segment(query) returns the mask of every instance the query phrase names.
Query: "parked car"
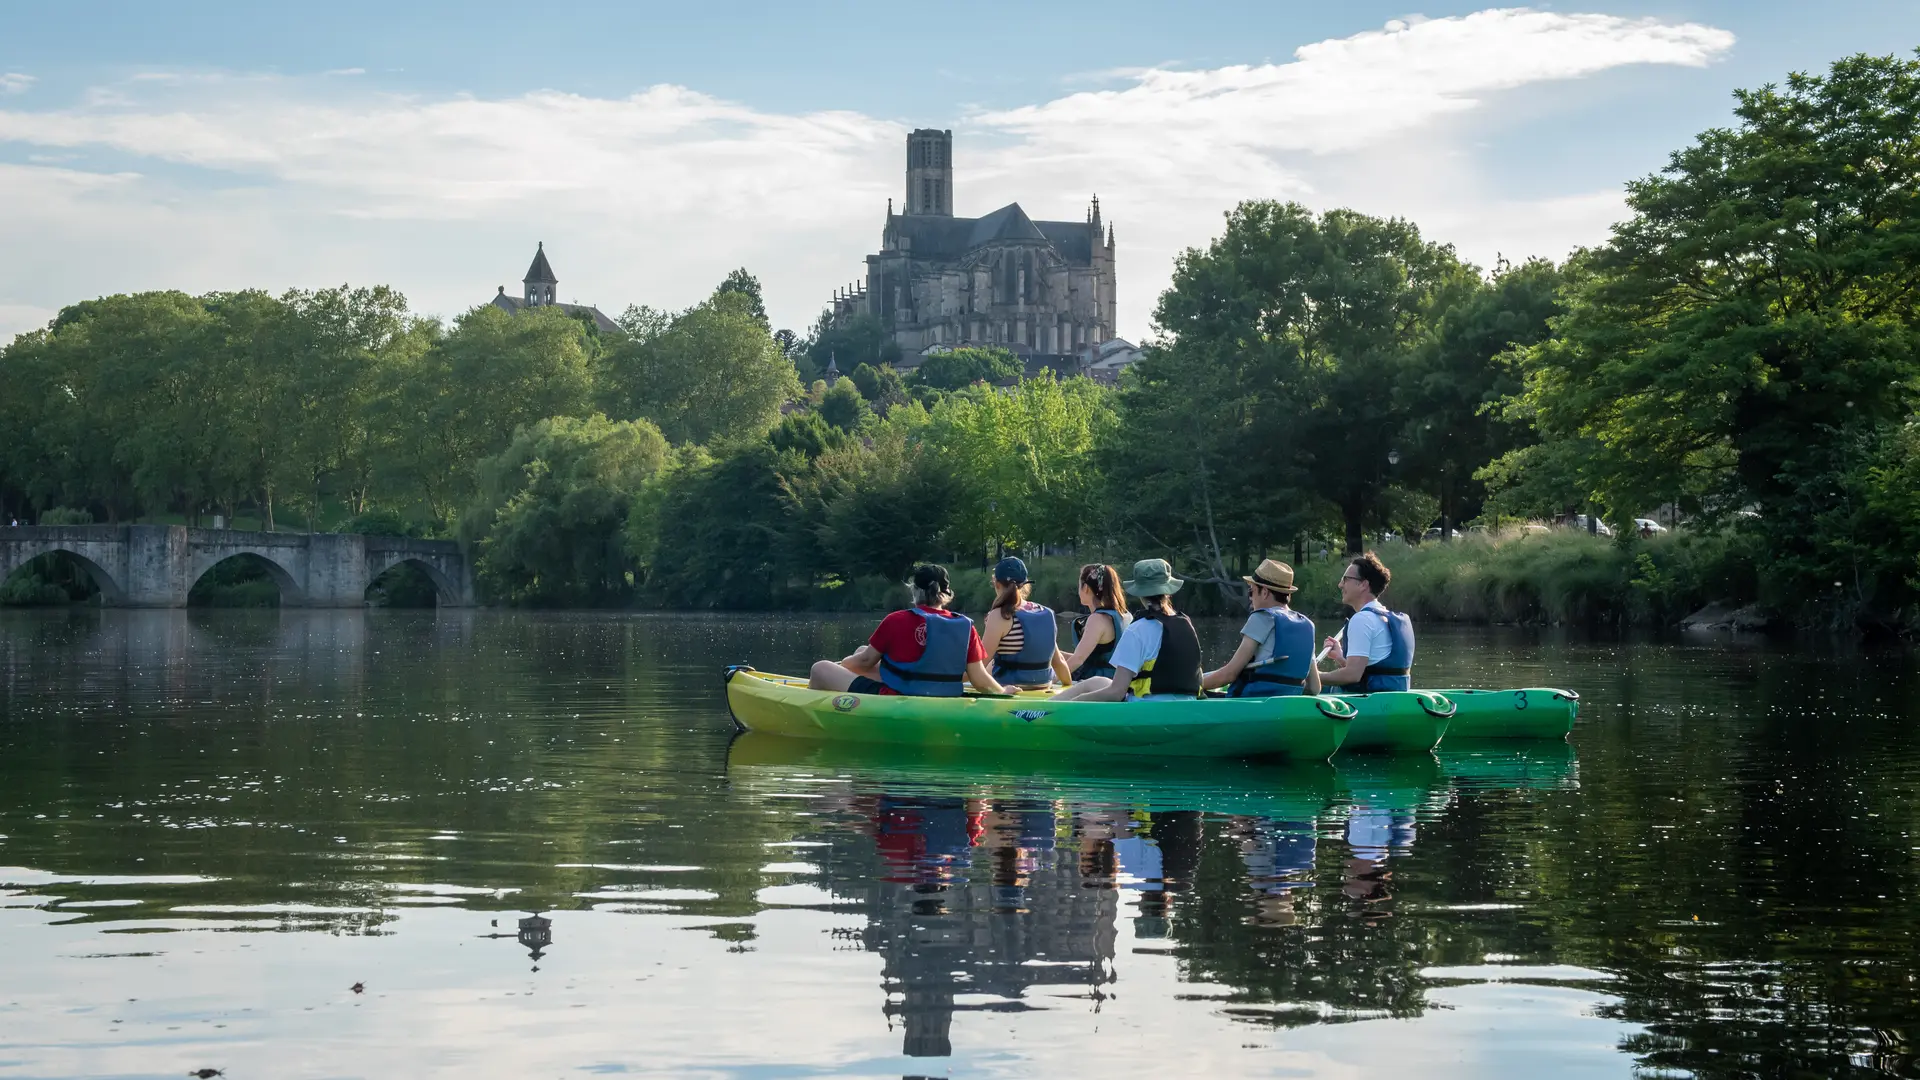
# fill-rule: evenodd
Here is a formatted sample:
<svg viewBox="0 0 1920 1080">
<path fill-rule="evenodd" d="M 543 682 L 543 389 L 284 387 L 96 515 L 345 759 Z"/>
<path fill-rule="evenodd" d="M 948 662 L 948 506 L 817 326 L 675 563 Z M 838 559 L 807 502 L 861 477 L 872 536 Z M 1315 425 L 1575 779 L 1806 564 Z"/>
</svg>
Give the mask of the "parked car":
<svg viewBox="0 0 1920 1080">
<path fill-rule="evenodd" d="M 1643 537 L 1663 533 L 1669 530 L 1651 518 L 1634 518 L 1634 524 Z"/>
<path fill-rule="evenodd" d="M 1547 535 L 1552 531 L 1548 526 L 1536 523 L 1529 523 L 1523 526 L 1523 535 Z"/>
<path fill-rule="evenodd" d="M 1570 527 L 1579 531 L 1591 531 L 1600 536 L 1611 537 L 1613 534 L 1609 526 L 1603 521 L 1595 521 L 1590 527 L 1588 515 L 1573 515 L 1570 520 Z"/>
</svg>

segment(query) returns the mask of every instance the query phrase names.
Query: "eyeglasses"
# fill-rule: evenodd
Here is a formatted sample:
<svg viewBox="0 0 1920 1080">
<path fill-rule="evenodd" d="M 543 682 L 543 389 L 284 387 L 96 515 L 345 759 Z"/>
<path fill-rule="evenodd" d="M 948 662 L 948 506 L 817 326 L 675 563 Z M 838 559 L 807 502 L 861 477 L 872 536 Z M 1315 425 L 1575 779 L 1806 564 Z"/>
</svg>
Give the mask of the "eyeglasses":
<svg viewBox="0 0 1920 1080">
<path fill-rule="evenodd" d="M 1358 582 L 1362 580 L 1362 579 L 1354 575 L 1348 574 L 1339 579 L 1342 584 L 1349 581 Z"/>
</svg>

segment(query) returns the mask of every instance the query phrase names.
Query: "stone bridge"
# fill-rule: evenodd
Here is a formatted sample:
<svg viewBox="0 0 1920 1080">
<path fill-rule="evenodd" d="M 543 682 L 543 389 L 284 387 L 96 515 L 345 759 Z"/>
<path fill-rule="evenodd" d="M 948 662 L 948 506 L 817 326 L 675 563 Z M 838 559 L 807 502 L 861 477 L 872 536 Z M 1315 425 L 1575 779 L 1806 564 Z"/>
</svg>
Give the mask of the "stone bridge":
<svg viewBox="0 0 1920 1080">
<path fill-rule="evenodd" d="M 98 586 L 105 606 L 184 608 L 191 588 L 212 566 L 238 555 L 258 556 L 279 586 L 283 607 L 363 607 L 367 586 L 383 572 L 403 562 L 414 562 L 435 582 L 440 606 L 471 606 L 474 596 L 467 559 L 455 542 L 352 534 L 267 533 L 157 525 L 92 525 L 0 527 L 0 581 L 35 557 L 61 551 L 77 559 Z"/>
</svg>

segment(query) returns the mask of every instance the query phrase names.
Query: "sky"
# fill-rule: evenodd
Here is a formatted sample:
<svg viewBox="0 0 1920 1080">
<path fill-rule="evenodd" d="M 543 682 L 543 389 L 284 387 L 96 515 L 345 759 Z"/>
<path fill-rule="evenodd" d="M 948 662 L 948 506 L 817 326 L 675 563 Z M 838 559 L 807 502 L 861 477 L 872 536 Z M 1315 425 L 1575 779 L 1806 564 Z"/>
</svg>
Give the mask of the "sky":
<svg viewBox="0 0 1920 1080">
<path fill-rule="evenodd" d="M 1623 184 L 1654 171 L 1703 129 L 1731 123 L 1732 94 L 1859 52 L 1910 54 L 1920 43 L 1920 3 L 1877 0 L 1580 3 L 1526 8 L 1305 3 L 894 4 L 404 3 L 257 4 L 0 0 L 0 253 L 0 340 L 43 325 L 65 305 L 108 293 L 172 287 L 190 292 L 391 284 L 421 313 L 450 318 L 505 287 L 516 296 L 537 242 L 544 242 L 564 299 L 617 313 L 632 302 L 676 310 L 698 302 L 735 266 L 760 277 L 774 325 L 803 331 L 878 245 L 888 199 L 903 199 L 906 131 L 922 126 L 954 131 L 955 212 L 976 217 L 1016 199 L 1035 218 L 1081 220 L 1094 194 L 1116 232 L 1120 334 L 1142 341 L 1180 251 L 1207 244 L 1237 202 L 1265 197 L 1407 218 L 1483 267 L 1600 243 L 1625 212 Z"/>
</svg>

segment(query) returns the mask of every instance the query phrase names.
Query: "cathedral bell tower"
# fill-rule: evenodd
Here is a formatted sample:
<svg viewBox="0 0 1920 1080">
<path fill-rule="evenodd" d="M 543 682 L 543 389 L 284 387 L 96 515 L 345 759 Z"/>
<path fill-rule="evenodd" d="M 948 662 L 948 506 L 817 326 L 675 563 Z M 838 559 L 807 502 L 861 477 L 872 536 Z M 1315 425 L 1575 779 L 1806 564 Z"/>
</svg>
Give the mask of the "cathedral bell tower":
<svg viewBox="0 0 1920 1080">
<path fill-rule="evenodd" d="M 918 129 L 910 133 L 907 144 L 907 185 L 905 214 L 916 216 L 952 216 L 952 136 L 950 130 Z"/>
</svg>

